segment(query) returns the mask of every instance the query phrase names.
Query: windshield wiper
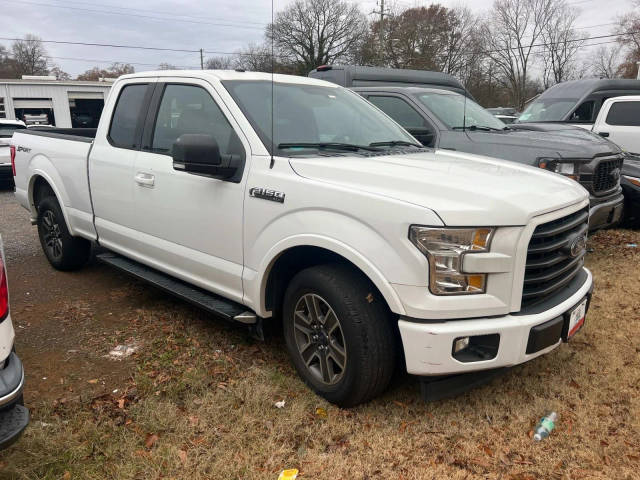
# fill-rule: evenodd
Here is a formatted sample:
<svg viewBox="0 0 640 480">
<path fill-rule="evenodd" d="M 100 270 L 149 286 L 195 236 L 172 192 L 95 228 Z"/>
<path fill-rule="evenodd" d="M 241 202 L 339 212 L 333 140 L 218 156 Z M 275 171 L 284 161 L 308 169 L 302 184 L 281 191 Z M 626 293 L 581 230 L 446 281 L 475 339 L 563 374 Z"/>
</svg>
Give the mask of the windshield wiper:
<svg viewBox="0 0 640 480">
<path fill-rule="evenodd" d="M 327 149 L 349 151 L 356 151 L 360 150 L 371 151 L 380 151 L 380 149 L 373 146 L 359 145 L 355 144 L 332 142 L 319 142 L 317 143 L 282 143 L 278 145 L 278 149 L 287 149 L 306 148 Z"/>
<path fill-rule="evenodd" d="M 368 145 L 372 147 L 385 146 L 413 146 L 419 148 L 423 148 L 423 146 L 416 143 L 407 141 L 399 140 L 392 140 L 390 141 L 373 142 Z"/>
<path fill-rule="evenodd" d="M 461 127 L 463 126 L 455 126 L 451 128 L 454 130 L 468 130 L 473 131 L 477 130 L 486 131 L 501 131 L 506 129 L 507 128 L 499 129 L 494 127 L 484 126 L 470 125 L 472 126 Z"/>
</svg>

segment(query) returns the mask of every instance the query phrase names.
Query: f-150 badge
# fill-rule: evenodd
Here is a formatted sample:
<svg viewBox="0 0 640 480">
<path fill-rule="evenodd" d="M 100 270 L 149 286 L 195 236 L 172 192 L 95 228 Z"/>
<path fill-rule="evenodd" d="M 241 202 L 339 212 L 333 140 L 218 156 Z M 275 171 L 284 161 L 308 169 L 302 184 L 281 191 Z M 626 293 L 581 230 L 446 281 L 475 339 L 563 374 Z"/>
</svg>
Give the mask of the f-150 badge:
<svg viewBox="0 0 640 480">
<path fill-rule="evenodd" d="M 271 189 L 264 188 L 258 187 L 254 187 L 249 190 L 250 196 L 261 199 L 268 200 L 280 203 L 284 203 L 285 197 L 285 193 Z"/>
</svg>

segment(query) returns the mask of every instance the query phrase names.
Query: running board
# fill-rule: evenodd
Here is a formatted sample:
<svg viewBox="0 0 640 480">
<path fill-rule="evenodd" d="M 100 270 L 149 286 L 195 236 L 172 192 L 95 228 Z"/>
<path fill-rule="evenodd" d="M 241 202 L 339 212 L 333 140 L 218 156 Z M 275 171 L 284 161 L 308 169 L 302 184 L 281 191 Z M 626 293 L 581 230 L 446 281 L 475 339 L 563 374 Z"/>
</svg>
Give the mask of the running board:
<svg viewBox="0 0 640 480">
<path fill-rule="evenodd" d="M 145 281 L 158 288 L 226 320 L 233 321 L 249 325 L 255 325 L 259 323 L 255 313 L 247 311 L 246 307 L 200 288 L 189 284 L 138 262 L 111 252 L 107 252 L 96 255 L 97 260 L 116 268 L 141 280 Z"/>
</svg>

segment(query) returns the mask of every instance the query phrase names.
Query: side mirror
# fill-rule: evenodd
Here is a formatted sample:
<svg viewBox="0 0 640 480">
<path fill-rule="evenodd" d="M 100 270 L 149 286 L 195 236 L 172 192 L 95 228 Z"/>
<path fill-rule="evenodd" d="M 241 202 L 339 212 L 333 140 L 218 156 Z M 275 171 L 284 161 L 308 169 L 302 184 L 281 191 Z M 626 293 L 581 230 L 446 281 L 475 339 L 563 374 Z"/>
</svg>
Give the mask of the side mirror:
<svg viewBox="0 0 640 480">
<path fill-rule="evenodd" d="M 173 166 L 174 170 L 184 171 L 193 174 L 215 178 L 224 179 L 232 177 L 237 169 L 237 162 L 234 155 L 221 155 L 216 141 L 211 135 L 205 134 L 183 134 L 174 142 L 172 150 Z"/>
<path fill-rule="evenodd" d="M 430 129 L 423 127 L 416 127 L 412 128 L 407 128 L 407 131 L 425 146 L 429 147 L 433 146 L 434 139 L 435 135 Z"/>
</svg>

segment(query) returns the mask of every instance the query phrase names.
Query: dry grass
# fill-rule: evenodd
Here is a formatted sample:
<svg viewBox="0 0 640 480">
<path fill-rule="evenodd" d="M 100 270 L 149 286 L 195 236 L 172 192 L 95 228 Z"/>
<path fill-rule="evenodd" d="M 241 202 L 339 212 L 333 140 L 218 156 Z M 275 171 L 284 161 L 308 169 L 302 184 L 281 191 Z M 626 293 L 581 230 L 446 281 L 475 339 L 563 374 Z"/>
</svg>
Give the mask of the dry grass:
<svg viewBox="0 0 640 480">
<path fill-rule="evenodd" d="M 305 388 L 288 362 L 281 339 L 274 338 L 264 344 L 252 342 L 240 331 L 230 329 L 179 303 L 158 297 L 152 304 L 126 314 L 131 328 L 120 331 L 118 339 L 133 335 L 145 342 L 132 364 L 131 379 L 114 394 L 51 402 L 32 402 L 33 422 L 19 443 L 0 456 L 0 478 L 59 479 L 148 478 L 205 479 L 276 479 L 281 468 L 298 467 L 302 479 L 447 478 L 457 479 L 640 478 L 640 248 L 626 247 L 627 243 L 640 243 L 640 232 L 619 230 L 599 233 L 592 240 L 588 265 L 596 276 L 596 291 L 586 325 L 575 340 L 542 358 L 517 368 L 490 384 L 451 400 L 428 404 L 421 402 L 416 380 L 402 376 L 383 397 L 355 409 L 341 410 L 323 401 Z M 528 435 L 534 424 L 549 408 L 560 412 L 560 422 L 550 438 L 536 445 Z M 274 408 L 274 401 L 287 400 L 284 409 Z M 326 418 L 316 413 L 318 407 L 327 410 Z"/>
</svg>

